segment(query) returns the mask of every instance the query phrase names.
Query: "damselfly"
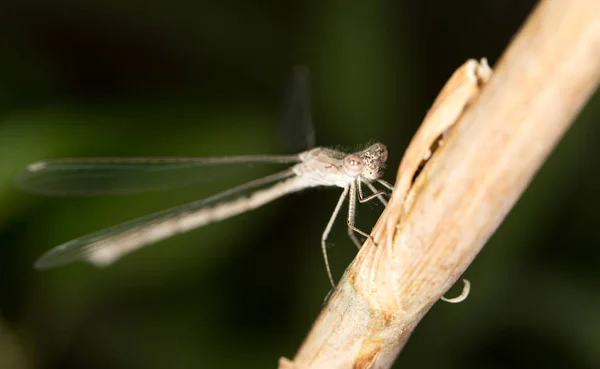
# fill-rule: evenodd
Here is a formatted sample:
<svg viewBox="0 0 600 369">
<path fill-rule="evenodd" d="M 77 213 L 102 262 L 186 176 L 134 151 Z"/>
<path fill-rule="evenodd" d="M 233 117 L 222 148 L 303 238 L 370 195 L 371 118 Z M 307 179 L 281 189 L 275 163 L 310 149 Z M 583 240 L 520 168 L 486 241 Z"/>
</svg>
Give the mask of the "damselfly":
<svg viewBox="0 0 600 369">
<path fill-rule="evenodd" d="M 27 190 L 52 195 L 86 194 L 124 191 L 143 188 L 157 188 L 162 186 L 165 178 L 170 179 L 182 178 L 182 174 L 194 173 L 195 178 L 207 176 L 216 168 L 238 164 L 265 163 L 289 163 L 294 165 L 285 170 L 229 189 L 205 199 L 178 206 L 151 214 L 80 237 L 53 248 L 38 259 L 35 265 L 39 270 L 54 267 L 82 259 L 101 266 L 110 264 L 124 255 L 141 247 L 180 233 L 254 209 L 282 196 L 308 188 L 320 186 L 335 186 L 344 189 L 321 237 L 321 246 L 330 283 L 335 286 L 327 256 L 326 241 L 335 220 L 345 200 L 349 199 L 347 222 L 349 236 L 358 248 L 362 246 L 355 233 L 370 238 L 369 234 L 355 228 L 355 214 L 357 201 L 364 202 L 377 198 L 385 205 L 384 194 L 393 187 L 382 178 L 388 154 L 387 147 L 380 143 L 376 143 L 363 150 L 351 154 L 327 148 L 318 147 L 293 155 L 271 156 L 267 155 L 206 158 L 140 158 L 93 158 L 48 160 L 29 164 L 17 179 L 18 186 Z M 292 103 L 302 103 L 304 107 L 294 113 L 310 125 L 310 114 L 305 113 L 308 99 L 306 92 L 299 94 L 303 97 Z M 301 90 L 307 90 L 306 73 L 296 72 L 294 85 L 299 85 Z M 370 195 L 363 195 L 363 184 L 369 189 Z M 373 184 L 381 184 L 386 190 L 379 190 Z"/>
</svg>

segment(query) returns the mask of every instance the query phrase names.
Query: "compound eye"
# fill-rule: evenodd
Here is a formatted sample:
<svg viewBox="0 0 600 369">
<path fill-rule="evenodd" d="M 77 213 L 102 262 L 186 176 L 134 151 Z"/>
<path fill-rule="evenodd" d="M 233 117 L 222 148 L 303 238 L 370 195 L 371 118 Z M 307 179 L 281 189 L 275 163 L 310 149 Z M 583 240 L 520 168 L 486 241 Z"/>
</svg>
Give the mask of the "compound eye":
<svg viewBox="0 0 600 369">
<path fill-rule="evenodd" d="M 383 147 L 380 154 L 380 158 L 381 162 L 385 163 L 387 161 L 388 157 L 388 151 L 386 147 L 385 146 L 381 145 Z"/>
<path fill-rule="evenodd" d="M 348 154 L 344 159 L 343 165 L 345 173 L 352 176 L 357 176 L 361 174 L 363 170 L 364 166 L 363 161 L 361 157 L 355 154 Z"/>
</svg>

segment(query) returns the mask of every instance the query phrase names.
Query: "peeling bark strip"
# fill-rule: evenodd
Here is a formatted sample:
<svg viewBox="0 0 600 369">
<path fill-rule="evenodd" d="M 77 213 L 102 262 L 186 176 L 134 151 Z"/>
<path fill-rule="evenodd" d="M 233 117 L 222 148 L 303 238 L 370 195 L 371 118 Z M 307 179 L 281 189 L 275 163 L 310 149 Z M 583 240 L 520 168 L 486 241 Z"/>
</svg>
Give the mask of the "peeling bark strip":
<svg viewBox="0 0 600 369">
<path fill-rule="evenodd" d="M 485 58 L 480 62 L 470 59 L 455 71 L 441 91 L 428 112 L 405 152 L 398 171 L 394 194 L 394 200 L 404 202 L 404 208 L 408 207 L 405 200 L 417 170 L 429 160 L 433 154 L 432 149 L 440 140 L 444 140 L 465 110 L 468 105 L 479 95 L 481 88 L 491 77 L 492 71 Z"/>
<path fill-rule="evenodd" d="M 464 100 L 464 105 L 441 97 L 448 88 L 451 96 L 458 96 L 463 88 L 469 90 L 473 85 L 458 83 L 456 88 L 445 87 L 406 152 L 391 199 L 372 233 L 378 247 L 367 241 L 344 275 L 292 362 L 280 359 L 280 369 L 390 368 L 415 327 L 429 309 L 451 286 L 468 266 L 524 190 L 537 170 L 596 88 L 600 79 L 600 0 L 548 0 L 540 2 L 498 63 L 493 76 L 479 94 Z M 475 67 L 475 81 L 485 80 Z M 440 120 L 432 119 L 439 114 Z"/>
<path fill-rule="evenodd" d="M 391 201 L 403 204 L 402 212 L 396 213 L 397 217 L 389 217 L 386 232 L 388 236 L 387 245 L 391 246 L 393 242 L 392 238 L 399 219 L 411 206 L 418 189 L 409 192 L 417 173 L 431 158 L 435 149 L 440 147 L 446 139 L 453 127 L 466 109 L 480 93 L 482 87 L 491 79 L 492 71 L 485 58 L 478 62 L 474 59 L 469 60 L 456 70 L 442 89 L 407 148 L 400 165 L 394 190 Z"/>
</svg>

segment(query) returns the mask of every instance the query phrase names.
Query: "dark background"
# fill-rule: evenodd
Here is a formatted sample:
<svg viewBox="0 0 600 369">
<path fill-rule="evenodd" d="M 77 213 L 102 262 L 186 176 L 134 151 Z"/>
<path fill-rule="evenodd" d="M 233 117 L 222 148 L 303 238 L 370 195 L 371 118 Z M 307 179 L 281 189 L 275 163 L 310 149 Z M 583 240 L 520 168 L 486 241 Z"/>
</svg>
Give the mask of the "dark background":
<svg viewBox="0 0 600 369">
<path fill-rule="evenodd" d="M 60 0 L 48 2 L 5 0 L 0 8 L 0 368 L 276 368 L 278 356 L 292 357 L 318 313 L 329 288 L 319 245 L 320 235 L 337 200 L 339 189 L 320 189 L 292 195 L 250 213 L 146 247 L 102 271 L 82 262 L 46 272 L 35 271 L 31 265 L 41 253 L 67 240 L 140 215 L 202 197 L 247 179 L 248 172 L 203 186 L 145 194 L 83 198 L 47 198 L 16 191 L 11 180 L 29 161 L 66 156 L 207 156 L 285 152 L 280 120 L 286 83 L 293 65 L 301 63 L 311 68 L 312 109 L 318 144 L 351 148 L 370 140 L 383 141 L 391 149 L 387 179 L 392 182 L 404 148 L 445 81 L 467 58 L 488 57 L 493 66 L 534 5 L 534 1 L 334 1 L 250 2 L 241 0 L 152 2 L 131 0 L 91 2 Z M 394 367 L 435 368 L 600 368 L 600 195 L 598 101 L 596 95 L 561 142 L 519 202 L 465 275 L 474 284 L 469 298 L 460 305 L 437 304 L 419 326 Z M 339 221 L 331 236 L 330 260 L 337 279 L 356 252 Z M 363 204 L 359 214 L 359 227 L 370 230 L 382 207 Z M 254 175 L 266 174 L 268 168 L 258 168 Z"/>
</svg>

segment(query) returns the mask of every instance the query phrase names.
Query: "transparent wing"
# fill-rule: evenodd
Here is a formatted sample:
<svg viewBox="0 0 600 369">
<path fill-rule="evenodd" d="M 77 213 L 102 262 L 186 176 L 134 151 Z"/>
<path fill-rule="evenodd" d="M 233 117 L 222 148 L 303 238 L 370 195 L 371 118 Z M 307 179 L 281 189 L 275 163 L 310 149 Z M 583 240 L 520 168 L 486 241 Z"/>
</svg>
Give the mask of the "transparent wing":
<svg viewBox="0 0 600 369">
<path fill-rule="evenodd" d="M 312 123 L 310 97 L 309 72 L 307 67 L 303 66 L 296 66 L 293 70 L 289 84 L 286 93 L 282 121 L 284 138 L 286 143 L 286 148 L 292 152 L 297 152 L 313 148 L 315 144 L 315 139 L 314 128 Z"/>
<path fill-rule="evenodd" d="M 257 164 L 278 164 L 299 162 L 298 155 L 287 155 L 283 156 L 240 156 L 205 158 L 168 157 L 148 158 L 139 157 L 125 158 L 92 158 L 60 159 L 36 162 L 29 165 L 16 178 L 16 185 L 25 190 L 40 194 L 57 196 L 113 194 L 158 190 L 185 186 L 213 180 L 230 173 L 249 168 Z"/>
<path fill-rule="evenodd" d="M 243 192 L 281 181 L 294 176 L 293 170 L 289 169 L 284 171 L 240 185 L 205 199 L 167 209 L 135 219 L 89 234 L 65 243 L 52 249 L 40 257 L 35 264 L 36 269 L 46 269 L 63 265 L 77 260 L 86 260 L 100 266 L 108 265 L 120 257 L 141 247 L 180 233 L 217 221 L 224 219 L 254 208 L 277 198 L 289 192 L 301 189 L 300 187 L 289 186 L 287 191 L 277 192 L 277 185 L 270 189 L 268 193 L 255 198 L 251 201 L 246 197 L 239 197 Z M 282 185 L 290 182 L 281 182 Z M 263 193 L 268 191 L 263 188 Z"/>
</svg>

